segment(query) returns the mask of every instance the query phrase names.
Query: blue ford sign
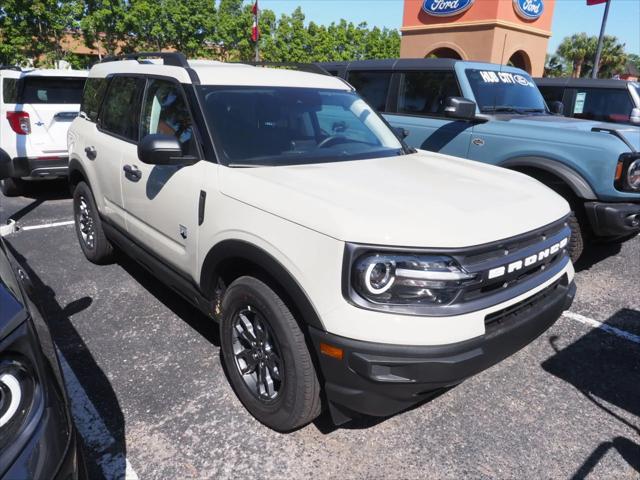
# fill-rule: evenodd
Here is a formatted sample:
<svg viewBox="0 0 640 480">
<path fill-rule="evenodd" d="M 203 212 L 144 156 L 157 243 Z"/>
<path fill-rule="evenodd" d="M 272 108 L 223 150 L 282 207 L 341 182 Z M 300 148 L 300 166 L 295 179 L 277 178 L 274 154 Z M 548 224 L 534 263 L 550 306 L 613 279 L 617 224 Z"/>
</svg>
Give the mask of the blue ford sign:
<svg viewBox="0 0 640 480">
<path fill-rule="evenodd" d="M 542 14 L 544 10 L 544 5 L 543 0 L 513 0 L 515 10 L 518 15 L 527 20 L 534 20 L 539 18 Z"/>
<path fill-rule="evenodd" d="M 459 14 L 465 11 L 471 7 L 475 0 L 424 0 L 423 7 L 424 12 L 432 16 L 443 17 L 451 16 Z"/>
</svg>

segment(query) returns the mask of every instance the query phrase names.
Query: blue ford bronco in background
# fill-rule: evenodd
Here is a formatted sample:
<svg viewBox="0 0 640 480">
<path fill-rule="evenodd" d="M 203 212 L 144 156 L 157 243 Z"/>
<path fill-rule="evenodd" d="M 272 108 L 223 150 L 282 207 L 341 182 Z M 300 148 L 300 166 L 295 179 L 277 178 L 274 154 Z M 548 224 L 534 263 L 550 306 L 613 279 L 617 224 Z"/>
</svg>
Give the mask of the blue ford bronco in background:
<svg viewBox="0 0 640 480">
<path fill-rule="evenodd" d="M 506 167 L 532 176 L 562 195 L 571 204 L 572 257 L 575 262 L 582 253 L 585 242 L 598 239 L 617 241 L 640 233 L 640 127 L 602 123 L 558 116 L 551 112 L 531 77 L 520 69 L 500 65 L 445 59 L 401 59 L 319 64 L 328 72 L 343 78 L 353 85 L 372 106 L 382 112 L 392 126 L 401 131 L 410 146 Z"/>
</svg>

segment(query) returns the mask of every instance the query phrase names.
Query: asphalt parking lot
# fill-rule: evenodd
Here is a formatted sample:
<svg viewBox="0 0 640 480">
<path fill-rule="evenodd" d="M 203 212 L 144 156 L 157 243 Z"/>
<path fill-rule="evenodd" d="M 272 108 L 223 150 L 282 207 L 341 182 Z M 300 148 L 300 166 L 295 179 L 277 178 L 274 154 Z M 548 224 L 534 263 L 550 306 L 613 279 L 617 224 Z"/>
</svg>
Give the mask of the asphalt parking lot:
<svg viewBox="0 0 640 480">
<path fill-rule="evenodd" d="M 26 196 L 10 199 L 0 196 L 0 223 L 14 217 L 22 229 L 6 238 L 10 249 L 31 278 L 51 319 L 52 333 L 61 353 L 76 422 L 87 447 L 91 477 L 156 479 L 247 478 L 555 478 L 640 478 L 640 236 L 619 245 L 598 245 L 577 268 L 578 295 L 572 309 L 534 343 L 498 365 L 419 407 L 387 419 L 361 419 L 336 430 L 325 417 L 287 436 L 273 432 L 255 421 L 235 398 L 220 364 L 217 327 L 125 256 L 114 265 L 98 267 L 85 260 L 78 245 L 72 223 L 72 203 L 62 183 L 37 184 Z"/>
</svg>

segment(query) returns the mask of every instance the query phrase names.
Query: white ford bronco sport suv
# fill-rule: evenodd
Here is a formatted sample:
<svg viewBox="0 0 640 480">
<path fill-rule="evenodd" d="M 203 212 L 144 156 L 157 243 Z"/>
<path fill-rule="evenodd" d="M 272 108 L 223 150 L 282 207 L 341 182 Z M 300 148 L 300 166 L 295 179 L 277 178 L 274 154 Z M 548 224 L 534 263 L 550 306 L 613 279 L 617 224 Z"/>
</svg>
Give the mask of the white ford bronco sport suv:
<svg viewBox="0 0 640 480">
<path fill-rule="evenodd" d="M 109 59 L 91 68 L 79 116 L 69 130 L 70 171 L 77 233 L 84 255 L 95 264 L 109 261 L 115 245 L 142 264 L 175 291 L 220 323 L 221 355 L 232 387 L 249 412 L 271 428 L 286 432 L 312 421 L 326 404 L 336 425 L 347 421 L 357 413 L 383 417 L 400 411 L 493 365 L 528 344 L 555 322 L 574 297 L 573 268 L 566 251 L 570 230 L 567 224 L 568 204 L 548 188 L 524 175 L 487 165 L 409 149 L 357 93 L 341 79 L 306 72 L 189 60 L 179 53 L 131 55 Z"/>
<path fill-rule="evenodd" d="M 9 196 L 20 195 L 23 185 L 22 179 L 39 179 L 65 177 L 68 172 L 67 131 L 71 123 L 78 113 L 87 71 L 41 69 L 25 71 L 15 67 L 0 67 L 0 147 L 8 153 L 11 159 L 10 177 L 1 181 L 1 188 L 4 195 Z"/>
</svg>

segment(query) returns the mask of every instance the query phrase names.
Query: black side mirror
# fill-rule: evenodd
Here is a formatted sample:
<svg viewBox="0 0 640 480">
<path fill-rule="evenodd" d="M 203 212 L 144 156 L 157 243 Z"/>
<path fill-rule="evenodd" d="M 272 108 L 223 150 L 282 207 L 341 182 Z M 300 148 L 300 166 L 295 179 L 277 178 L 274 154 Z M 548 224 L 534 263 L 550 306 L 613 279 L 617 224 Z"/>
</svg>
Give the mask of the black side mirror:
<svg viewBox="0 0 640 480">
<path fill-rule="evenodd" d="M 407 138 L 408 137 L 410 133 L 407 129 L 400 127 L 393 127 L 393 130 L 398 137 L 403 140 Z"/>
<path fill-rule="evenodd" d="M 6 179 L 11 177 L 13 173 L 13 169 L 11 159 L 7 152 L 1 149 L 0 150 L 0 180 Z"/>
<path fill-rule="evenodd" d="M 467 120 L 475 119 L 476 114 L 476 104 L 475 102 L 462 97 L 447 97 L 444 111 L 447 117 L 458 119 Z"/>
<path fill-rule="evenodd" d="M 182 149 L 176 137 L 170 135 L 158 134 L 149 134 L 142 139 L 138 146 L 138 157 L 144 163 L 154 165 L 178 165 L 193 164 L 197 159 L 194 157 L 183 155 Z"/>
<path fill-rule="evenodd" d="M 559 101 L 554 101 L 550 103 L 549 108 L 552 114 L 561 115 L 563 115 L 564 110 L 564 106 L 563 102 Z"/>
</svg>

